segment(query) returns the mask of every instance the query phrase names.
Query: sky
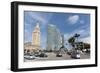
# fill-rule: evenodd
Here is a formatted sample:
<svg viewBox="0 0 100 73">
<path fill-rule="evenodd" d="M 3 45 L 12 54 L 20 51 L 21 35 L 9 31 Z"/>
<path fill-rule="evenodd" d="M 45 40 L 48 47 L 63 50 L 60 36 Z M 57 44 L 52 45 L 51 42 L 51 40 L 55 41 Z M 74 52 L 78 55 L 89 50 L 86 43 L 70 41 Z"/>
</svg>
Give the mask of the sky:
<svg viewBox="0 0 100 73">
<path fill-rule="evenodd" d="M 84 41 L 82 42 L 90 43 L 90 14 L 80 13 L 67 13 L 51 12 L 44 12 L 28 11 L 24 11 L 24 42 L 32 42 L 32 32 L 34 29 L 36 25 L 36 23 L 39 23 L 40 25 L 41 37 L 41 41 L 40 39 L 41 43 L 41 47 L 43 48 L 47 48 L 46 47 L 47 31 L 46 33 L 47 29 L 47 25 L 52 24 L 56 26 L 64 36 L 64 39 L 67 44 L 68 42 L 67 43 L 68 39 L 76 33 L 80 34 L 79 41 Z"/>
</svg>

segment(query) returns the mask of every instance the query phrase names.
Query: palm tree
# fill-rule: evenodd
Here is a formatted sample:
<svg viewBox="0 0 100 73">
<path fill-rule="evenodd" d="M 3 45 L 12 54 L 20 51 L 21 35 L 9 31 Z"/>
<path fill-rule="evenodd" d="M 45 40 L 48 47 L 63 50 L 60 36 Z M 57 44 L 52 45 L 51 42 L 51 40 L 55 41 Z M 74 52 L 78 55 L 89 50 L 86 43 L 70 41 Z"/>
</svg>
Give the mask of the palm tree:
<svg viewBox="0 0 100 73">
<path fill-rule="evenodd" d="M 78 37 L 81 35 L 76 33 L 73 37 L 69 38 L 68 41 L 72 46 L 73 47 L 75 47 L 75 41 L 77 44 L 78 41 Z M 76 40 L 77 38 L 77 41 L 74 40 Z"/>
<path fill-rule="evenodd" d="M 75 39 L 76 38 L 72 37 L 68 39 L 68 44 L 69 42 L 72 46 L 73 47 L 74 47 Z"/>
<path fill-rule="evenodd" d="M 81 35 L 76 33 L 74 36 L 77 40 L 78 43 L 78 37 Z"/>
</svg>

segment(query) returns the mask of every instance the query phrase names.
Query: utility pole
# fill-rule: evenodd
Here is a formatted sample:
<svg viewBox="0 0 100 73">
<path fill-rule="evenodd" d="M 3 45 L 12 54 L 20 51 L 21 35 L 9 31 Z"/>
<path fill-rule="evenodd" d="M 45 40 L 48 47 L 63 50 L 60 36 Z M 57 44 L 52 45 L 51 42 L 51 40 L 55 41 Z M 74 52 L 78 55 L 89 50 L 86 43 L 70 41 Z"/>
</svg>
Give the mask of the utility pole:
<svg viewBox="0 0 100 73">
<path fill-rule="evenodd" d="M 64 35 L 61 35 L 62 39 L 62 46 L 64 49 Z"/>
</svg>

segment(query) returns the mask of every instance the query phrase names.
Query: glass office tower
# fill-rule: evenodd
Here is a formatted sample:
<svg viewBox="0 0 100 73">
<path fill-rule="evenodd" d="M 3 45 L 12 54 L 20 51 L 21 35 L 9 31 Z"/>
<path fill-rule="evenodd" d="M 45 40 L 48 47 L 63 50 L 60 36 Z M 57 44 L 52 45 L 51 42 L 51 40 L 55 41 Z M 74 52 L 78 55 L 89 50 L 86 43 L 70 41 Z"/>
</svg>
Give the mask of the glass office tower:
<svg viewBox="0 0 100 73">
<path fill-rule="evenodd" d="M 61 46 L 62 40 L 60 31 L 59 31 L 55 25 L 50 24 L 48 25 L 47 26 L 47 50 L 59 50 L 59 49 Z"/>
</svg>

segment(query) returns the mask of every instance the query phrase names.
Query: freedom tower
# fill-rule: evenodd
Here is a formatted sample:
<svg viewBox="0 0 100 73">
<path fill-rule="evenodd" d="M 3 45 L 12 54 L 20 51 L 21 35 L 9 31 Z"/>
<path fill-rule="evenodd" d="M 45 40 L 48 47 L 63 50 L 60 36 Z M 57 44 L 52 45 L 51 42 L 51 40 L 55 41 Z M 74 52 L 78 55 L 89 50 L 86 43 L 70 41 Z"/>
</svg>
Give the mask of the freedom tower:
<svg viewBox="0 0 100 73">
<path fill-rule="evenodd" d="M 36 27 L 35 25 L 33 32 L 32 33 L 32 42 L 28 43 L 25 43 L 24 46 L 25 50 L 31 52 L 40 50 L 40 28 L 39 23 L 36 23 Z"/>
</svg>

